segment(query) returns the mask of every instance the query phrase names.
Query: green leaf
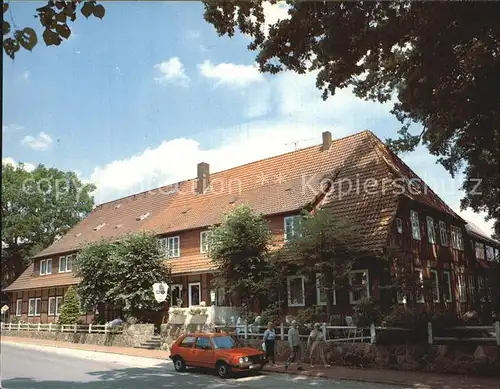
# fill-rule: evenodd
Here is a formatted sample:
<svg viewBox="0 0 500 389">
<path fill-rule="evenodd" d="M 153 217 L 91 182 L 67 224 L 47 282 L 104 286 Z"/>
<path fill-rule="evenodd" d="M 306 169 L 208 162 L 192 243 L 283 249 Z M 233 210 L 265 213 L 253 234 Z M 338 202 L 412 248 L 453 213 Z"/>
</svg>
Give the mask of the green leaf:
<svg viewBox="0 0 500 389">
<path fill-rule="evenodd" d="M 31 28 L 27 27 L 22 30 L 17 30 L 14 35 L 16 39 L 22 47 L 29 51 L 30 51 L 35 47 L 38 42 L 37 36 L 35 31 Z"/>
<path fill-rule="evenodd" d="M 54 32 L 49 29 L 46 29 L 43 34 L 43 39 L 47 46 L 54 45 L 59 46 L 62 41 L 62 40 L 58 34 Z"/>
<path fill-rule="evenodd" d="M 95 16 L 101 19 L 104 17 L 105 13 L 105 8 L 101 5 L 96 5 L 94 8 L 93 12 L 94 16 Z"/>
<path fill-rule="evenodd" d="M 7 21 L 3 21 L 3 35 L 5 35 L 9 33 L 11 29 L 10 26 L 10 25 Z"/>
<path fill-rule="evenodd" d="M 11 38 L 8 38 L 3 41 L 3 46 L 5 53 L 12 59 L 16 58 L 15 57 L 15 53 L 20 49 L 20 47 L 19 43 L 15 40 Z"/>
<path fill-rule="evenodd" d="M 87 18 L 93 13 L 95 6 L 96 5 L 92 2 L 85 2 L 81 9 L 81 13 Z"/>
<path fill-rule="evenodd" d="M 71 31 L 67 24 L 60 24 L 56 26 L 56 30 L 59 35 L 66 39 L 68 39 L 70 36 L 71 35 Z"/>
</svg>

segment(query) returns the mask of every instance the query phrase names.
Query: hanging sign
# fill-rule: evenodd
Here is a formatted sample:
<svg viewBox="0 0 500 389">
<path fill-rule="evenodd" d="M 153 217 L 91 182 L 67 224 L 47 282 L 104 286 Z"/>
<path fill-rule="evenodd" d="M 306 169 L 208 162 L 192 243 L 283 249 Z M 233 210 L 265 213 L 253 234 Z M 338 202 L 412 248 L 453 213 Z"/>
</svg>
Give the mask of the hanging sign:
<svg viewBox="0 0 500 389">
<path fill-rule="evenodd" d="M 160 303 L 165 301 L 167 297 L 167 293 L 169 288 L 168 284 L 167 284 L 163 282 L 161 283 L 155 283 L 153 286 L 153 290 L 154 296 L 157 302 L 161 302 Z"/>
</svg>

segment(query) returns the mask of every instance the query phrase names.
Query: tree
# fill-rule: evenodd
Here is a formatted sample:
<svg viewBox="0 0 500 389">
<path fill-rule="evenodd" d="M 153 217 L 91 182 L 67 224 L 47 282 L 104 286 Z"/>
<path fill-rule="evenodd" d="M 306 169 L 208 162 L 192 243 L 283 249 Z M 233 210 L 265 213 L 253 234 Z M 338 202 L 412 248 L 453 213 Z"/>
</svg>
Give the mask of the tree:
<svg viewBox="0 0 500 389">
<path fill-rule="evenodd" d="M 70 286 L 67 291 L 64 297 L 64 300 L 58 320 L 58 324 L 74 324 L 79 322 L 81 315 L 81 308 L 79 299 L 77 293 L 75 286 Z"/>
<path fill-rule="evenodd" d="M 69 21 L 74 22 L 77 18 L 77 11 L 80 6 L 80 13 L 87 18 L 92 15 L 100 19 L 104 18 L 105 12 L 105 8 L 94 1 L 73 0 L 65 1 L 55 1 L 51 0 L 45 5 L 36 9 L 37 13 L 34 17 L 39 19 L 41 25 L 44 30 L 42 36 L 43 40 L 47 46 L 54 45 L 58 46 L 62 43 L 63 39 L 68 39 L 71 34 L 71 30 L 68 24 Z M 12 30 L 10 22 L 6 20 L 7 16 L 11 17 L 8 3 L 3 3 L 3 44 L 4 52 L 13 60 L 17 52 L 22 48 L 31 51 L 38 43 L 38 37 L 36 31 L 30 27 Z"/>
<path fill-rule="evenodd" d="M 140 318 L 143 311 L 161 309 L 163 304 L 156 302 L 152 288 L 155 282 L 165 282 L 170 284 L 171 272 L 165 261 L 165 254 L 158 240 L 154 235 L 146 233 L 131 234 L 118 241 L 102 241 L 90 244 L 83 248 L 76 258 L 76 275 L 82 278 L 77 290 L 85 309 L 92 310 L 98 307 L 100 314 L 106 305 L 121 309 L 128 316 Z"/>
<path fill-rule="evenodd" d="M 219 2 L 204 0 L 205 11 L 204 18 L 214 26 L 219 35 L 233 36 L 237 29 L 253 38 L 248 48 L 257 52 L 256 58 L 262 72 L 274 74 L 284 70 L 302 73 L 309 71 L 317 72 L 316 84 L 325 99 L 339 88 L 352 87 L 357 97 L 382 102 L 386 102 L 397 96 L 392 112 L 402 124 L 398 139 L 388 139 L 388 145 L 398 152 L 411 151 L 422 142 L 453 177 L 465 167 L 462 187 L 466 193 L 461 202 L 461 208 L 471 207 L 475 211 L 486 211 L 488 219 L 494 219 L 496 234 L 500 236 L 500 119 L 500 95 L 497 87 L 500 83 L 500 4 L 496 2 L 387 2 L 383 1 L 363 2 L 341 1 L 305 2 L 289 2 L 288 18 L 272 24 L 267 35 L 263 33 L 265 23 L 263 1 L 250 2 L 242 0 Z M 412 134 L 409 129 L 411 123 L 418 123 L 423 129 L 417 134 Z"/>
<path fill-rule="evenodd" d="M 329 317 L 332 313 L 334 291 L 347 287 L 349 273 L 356 259 L 363 255 L 354 245 L 362 239 L 357 232 L 357 227 L 349 222 L 335 218 L 329 210 L 319 210 L 312 214 L 305 213 L 300 217 L 296 218 L 295 234 L 288 240 L 283 249 L 284 255 L 292 271 L 296 274 L 301 274 L 313 279 L 318 275 L 319 285 L 326 299 L 327 314 Z"/>
<path fill-rule="evenodd" d="M 227 215 L 224 221 L 220 226 L 212 228 L 212 235 L 209 253 L 212 262 L 216 268 L 214 282 L 216 286 L 225 288 L 228 293 L 237 296 L 247 308 L 252 300 L 259 297 L 265 292 L 264 283 L 268 276 L 270 268 L 267 259 L 272 236 L 268 223 L 262 215 L 255 212 L 247 205 L 240 205 Z"/>
<path fill-rule="evenodd" d="M 2 162 L 2 289 L 7 286 L 22 273 L 29 262 L 29 258 L 40 250 L 49 246 L 79 222 L 93 209 L 94 200 L 90 193 L 95 190 L 95 186 L 91 184 L 83 184 L 78 178 L 74 172 L 65 172 L 54 168 L 50 168 L 40 165 L 32 171 L 27 171 L 22 163 L 16 166 Z"/>
</svg>

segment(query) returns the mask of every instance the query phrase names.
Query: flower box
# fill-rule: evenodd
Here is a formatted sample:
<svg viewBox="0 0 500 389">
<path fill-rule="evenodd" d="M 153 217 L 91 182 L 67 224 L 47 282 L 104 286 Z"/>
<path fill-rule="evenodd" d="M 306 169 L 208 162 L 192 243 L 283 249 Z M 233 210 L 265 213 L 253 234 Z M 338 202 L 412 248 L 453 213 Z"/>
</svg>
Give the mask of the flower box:
<svg viewBox="0 0 500 389">
<path fill-rule="evenodd" d="M 194 314 L 196 315 L 192 315 L 190 321 L 191 324 L 204 324 L 207 322 L 208 316 L 207 314 Z"/>
<path fill-rule="evenodd" d="M 171 324 L 184 324 L 186 319 L 186 315 L 174 314 L 170 314 L 168 322 Z"/>
</svg>

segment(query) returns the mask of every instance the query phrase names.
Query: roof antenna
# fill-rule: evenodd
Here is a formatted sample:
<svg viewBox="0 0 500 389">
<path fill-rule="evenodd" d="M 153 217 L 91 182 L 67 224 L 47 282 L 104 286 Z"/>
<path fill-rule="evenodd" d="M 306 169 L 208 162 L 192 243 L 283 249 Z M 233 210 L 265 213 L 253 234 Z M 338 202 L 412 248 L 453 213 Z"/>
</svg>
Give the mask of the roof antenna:
<svg viewBox="0 0 500 389">
<path fill-rule="evenodd" d="M 291 142 L 287 143 L 285 143 L 285 146 L 289 146 L 293 144 L 294 146 L 294 151 L 296 151 L 300 142 L 306 142 L 311 140 L 315 140 L 317 138 L 307 138 L 309 139 L 304 139 Z"/>
</svg>

